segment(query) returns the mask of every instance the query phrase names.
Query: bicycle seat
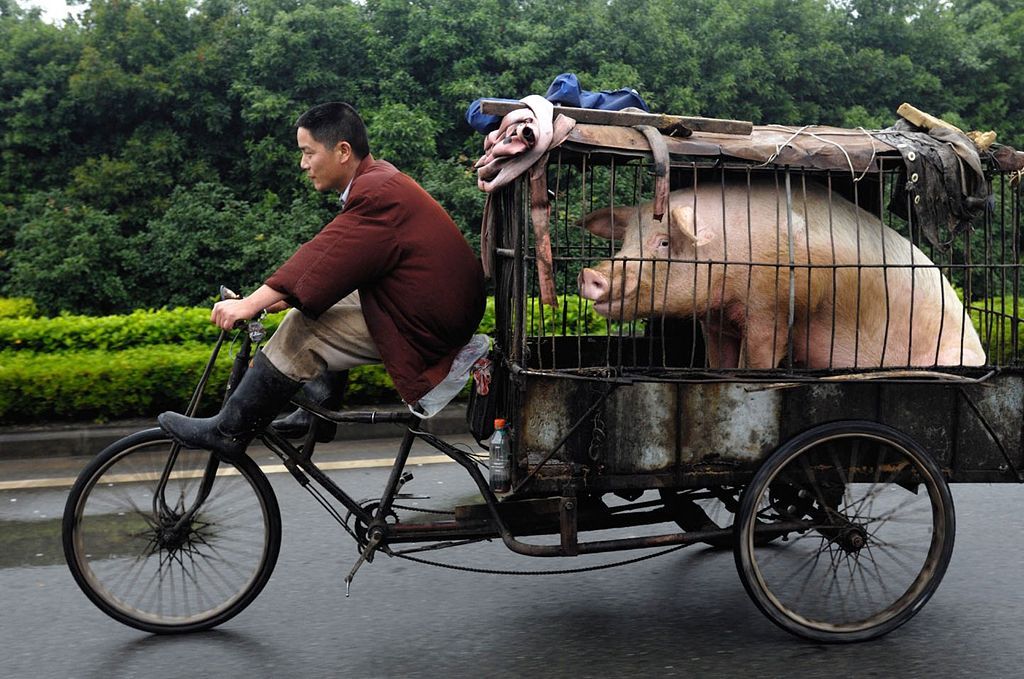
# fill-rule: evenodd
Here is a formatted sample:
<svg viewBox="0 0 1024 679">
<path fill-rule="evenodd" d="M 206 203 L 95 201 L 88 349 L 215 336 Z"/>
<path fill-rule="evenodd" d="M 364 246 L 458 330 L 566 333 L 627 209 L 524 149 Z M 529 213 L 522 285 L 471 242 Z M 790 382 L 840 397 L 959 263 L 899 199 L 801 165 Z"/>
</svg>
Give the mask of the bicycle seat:
<svg viewBox="0 0 1024 679">
<path fill-rule="evenodd" d="M 431 418 L 445 408 L 464 387 L 470 376 L 470 371 L 475 363 L 486 356 L 490 348 L 490 338 L 483 334 L 476 334 L 471 339 L 458 353 L 447 376 L 415 404 L 408 406 L 411 412 L 422 419 Z"/>
</svg>

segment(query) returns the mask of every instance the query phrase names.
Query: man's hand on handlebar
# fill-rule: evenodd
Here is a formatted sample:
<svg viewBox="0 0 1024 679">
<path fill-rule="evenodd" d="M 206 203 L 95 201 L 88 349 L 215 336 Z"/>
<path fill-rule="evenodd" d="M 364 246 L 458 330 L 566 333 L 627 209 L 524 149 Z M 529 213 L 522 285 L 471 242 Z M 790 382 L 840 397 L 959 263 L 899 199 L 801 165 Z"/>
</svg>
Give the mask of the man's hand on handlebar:
<svg viewBox="0 0 1024 679">
<path fill-rule="evenodd" d="M 238 299 L 236 300 L 226 300 L 216 303 L 211 314 L 211 322 L 225 330 L 230 330 L 236 327 L 236 324 L 242 323 L 258 315 L 261 309 L 253 307 L 249 304 L 247 299 Z"/>
<path fill-rule="evenodd" d="M 224 330 L 231 330 L 240 321 L 246 321 L 255 317 L 264 309 L 277 311 L 285 298 L 285 294 L 264 285 L 248 296 L 240 299 L 225 299 L 215 304 L 211 313 L 211 322 Z"/>
</svg>

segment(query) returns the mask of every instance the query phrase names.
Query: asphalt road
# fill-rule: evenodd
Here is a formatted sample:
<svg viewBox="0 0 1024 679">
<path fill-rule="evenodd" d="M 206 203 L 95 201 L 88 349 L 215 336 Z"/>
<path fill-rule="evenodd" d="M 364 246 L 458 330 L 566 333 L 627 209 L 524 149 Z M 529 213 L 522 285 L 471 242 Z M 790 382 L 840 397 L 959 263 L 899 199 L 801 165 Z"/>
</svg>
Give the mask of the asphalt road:
<svg viewBox="0 0 1024 679">
<path fill-rule="evenodd" d="M 852 646 L 820 646 L 790 636 L 769 623 L 746 597 L 729 553 L 696 546 L 630 566 L 573 575 L 522 577 L 455 572 L 382 557 L 362 568 L 347 599 L 343 579 L 357 556 L 351 540 L 286 473 L 270 476 L 282 507 L 284 534 L 281 556 L 269 585 L 250 607 L 218 630 L 186 636 L 156 637 L 123 626 L 102 614 L 78 591 L 59 552 L 59 519 L 66 493 L 60 479 L 72 476 L 84 460 L 64 459 L 0 468 L 0 559 L 0 676 L 13 678 L 206 677 L 571 677 L 1018 677 L 1024 664 L 1024 608 L 1022 522 L 1024 488 L 1014 485 L 954 486 L 958 528 L 953 560 L 939 591 L 911 622 L 883 639 Z M 528 570 L 582 566 L 636 556 L 629 553 L 547 561 L 514 555 L 497 543 L 483 543 L 436 555 L 467 566 Z M 464 472 L 454 464 L 426 464 L 413 469 L 416 478 L 405 490 L 431 495 L 437 506 L 474 495 Z M 331 472 L 356 497 L 372 496 L 382 486 L 388 470 L 379 467 Z M 362 445 L 364 457 L 385 457 L 393 441 Z M 23 488 L 32 478 L 45 487 Z"/>
</svg>

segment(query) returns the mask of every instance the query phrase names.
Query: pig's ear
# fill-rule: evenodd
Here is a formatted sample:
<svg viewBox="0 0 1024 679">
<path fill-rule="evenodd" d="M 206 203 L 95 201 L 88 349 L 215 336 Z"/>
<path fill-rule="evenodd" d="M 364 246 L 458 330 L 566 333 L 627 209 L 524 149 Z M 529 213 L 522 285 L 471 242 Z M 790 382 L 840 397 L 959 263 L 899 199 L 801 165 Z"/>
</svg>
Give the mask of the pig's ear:
<svg viewBox="0 0 1024 679">
<path fill-rule="evenodd" d="M 690 205 L 672 208 L 670 215 L 670 226 L 677 230 L 691 242 L 696 246 L 702 246 L 712 241 L 715 237 L 713 232 L 705 226 L 696 227 L 694 217 L 694 211 Z"/>
<path fill-rule="evenodd" d="M 626 232 L 630 219 L 636 211 L 635 207 L 624 206 L 615 208 L 603 208 L 592 212 L 582 218 L 580 225 L 596 236 L 606 239 L 622 240 Z"/>
</svg>

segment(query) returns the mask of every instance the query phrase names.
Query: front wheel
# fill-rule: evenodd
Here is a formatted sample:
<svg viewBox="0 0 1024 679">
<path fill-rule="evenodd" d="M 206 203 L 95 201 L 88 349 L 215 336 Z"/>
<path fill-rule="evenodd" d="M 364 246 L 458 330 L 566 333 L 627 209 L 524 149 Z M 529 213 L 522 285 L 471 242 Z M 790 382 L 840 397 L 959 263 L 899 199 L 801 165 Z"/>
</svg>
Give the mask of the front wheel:
<svg viewBox="0 0 1024 679">
<path fill-rule="evenodd" d="M 784 444 L 761 466 L 743 495 L 736 523 L 735 559 L 741 580 L 756 605 L 776 624 L 794 634 L 820 642 L 855 642 L 875 638 L 894 630 L 915 615 L 937 589 L 951 557 L 955 530 L 953 502 L 946 482 L 935 460 L 918 443 L 894 429 L 874 422 L 852 421 L 819 425 Z"/>
<path fill-rule="evenodd" d="M 67 500 L 62 525 L 62 541 L 67 562 L 79 587 L 101 610 L 122 623 L 152 633 L 190 632 L 211 628 L 233 617 L 252 602 L 267 582 L 276 563 L 282 536 L 278 504 L 266 477 L 252 460 L 245 458 L 235 463 L 211 463 L 210 452 L 182 450 L 160 429 L 150 429 L 127 437 L 107 447 L 81 472 Z M 208 493 L 193 513 L 207 468 L 217 467 Z"/>
</svg>

